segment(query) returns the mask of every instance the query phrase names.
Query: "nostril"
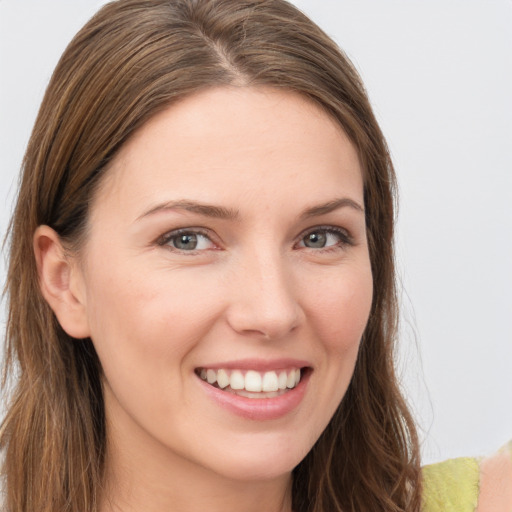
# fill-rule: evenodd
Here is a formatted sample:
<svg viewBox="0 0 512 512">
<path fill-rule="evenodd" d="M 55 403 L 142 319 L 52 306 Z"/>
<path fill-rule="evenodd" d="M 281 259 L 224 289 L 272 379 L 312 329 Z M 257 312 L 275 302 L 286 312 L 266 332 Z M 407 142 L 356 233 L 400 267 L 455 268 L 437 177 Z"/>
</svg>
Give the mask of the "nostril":
<svg viewBox="0 0 512 512">
<path fill-rule="evenodd" d="M 237 332 L 247 336 L 268 340 L 283 338 L 298 327 L 305 316 L 296 293 L 296 287 L 290 272 L 289 266 L 285 265 L 281 254 L 264 254 L 260 252 L 247 258 L 239 269 L 240 273 L 235 276 L 233 294 L 226 310 L 226 317 L 231 327 Z"/>
<path fill-rule="evenodd" d="M 273 311 L 266 310 L 262 307 L 252 307 L 241 304 L 235 304 L 227 314 L 228 322 L 232 329 L 243 335 L 268 341 L 273 340 L 281 339 L 287 336 L 298 328 L 300 324 L 301 314 L 298 306 L 290 305 L 290 309 L 286 311 L 281 308 L 277 308 Z"/>
</svg>

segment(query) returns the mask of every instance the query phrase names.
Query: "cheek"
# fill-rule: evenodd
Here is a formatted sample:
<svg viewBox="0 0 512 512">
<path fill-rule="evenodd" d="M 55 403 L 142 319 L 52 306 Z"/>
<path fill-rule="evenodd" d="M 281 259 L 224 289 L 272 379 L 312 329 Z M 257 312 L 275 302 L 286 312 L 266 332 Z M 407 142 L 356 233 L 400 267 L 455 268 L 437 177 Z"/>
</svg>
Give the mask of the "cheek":
<svg viewBox="0 0 512 512">
<path fill-rule="evenodd" d="M 115 415 L 120 410 L 128 412 L 130 417 L 139 419 L 143 423 L 143 418 L 153 418 L 156 423 L 165 425 L 170 411 L 180 406 L 179 398 L 186 395 L 185 383 L 193 370 L 191 354 L 200 342 L 208 333 L 216 319 L 219 300 L 211 293 L 205 293 L 205 282 L 197 283 L 187 278 L 180 279 L 179 272 L 148 272 L 135 275 L 125 268 L 118 266 L 105 273 L 97 273 L 90 284 L 89 317 L 91 329 L 91 337 L 102 366 L 105 384 L 109 394 L 110 413 Z"/>
<path fill-rule="evenodd" d="M 372 303 L 373 285 L 370 264 L 333 269 L 330 276 L 316 280 L 316 285 L 310 289 L 306 306 L 312 332 L 311 338 L 317 341 L 315 348 L 320 357 L 315 371 L 312 376 L 317 390 L 314 397 L 317 414 L 313 415 L 310 420 L 313 426 L 310 431 L 311 436 L 309 441 L 312 446 L 327 426 L 343 398 L 352 378 L 358 354 L 361 338 L 367 323 Z"/>
<path fill-rule="evenodd" d="M 101 361 L 115 369 L 124 369 L 134 375 L 145 369 L 141 362 L 151 360 L 154 365 L 163 367 L 184 358 L 189 350 L 206 334 L 217 316 L 218 298 L 211 291 L 219 288 L 206 285 L 204 278 L 191 279 L 190 276 L 164 269 L 157 272 L 134 272 L 122 264 L 95 273 L 89 284 L 88 302 L 88 317 L 92 338 Z"/>
<path fill-rule="evenodd" d="M 356 354 L 363 333 L 367 323 L 371 307 L 373 294 L 373 286 L 370 263 L 350 269 L 344 269 L 317 283 L 316 292 L 307 294 L 308 302 L 307 307 L 315 329 L 328 351 L 344 355 L 347 351 Z"/>
</svg>

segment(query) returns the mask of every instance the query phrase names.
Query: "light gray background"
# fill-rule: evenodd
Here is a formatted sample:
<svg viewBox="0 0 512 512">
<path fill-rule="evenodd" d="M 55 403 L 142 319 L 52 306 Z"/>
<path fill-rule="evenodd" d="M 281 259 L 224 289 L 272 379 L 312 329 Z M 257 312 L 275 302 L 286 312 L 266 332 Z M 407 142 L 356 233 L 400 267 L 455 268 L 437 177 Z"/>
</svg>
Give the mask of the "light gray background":
<svg viewBox="0 0 512 512">
<path fill-rule="evenodd" d="M 492 452 L 512 436 L 512 0 L 431 0 L 427 2 L 408 0 L 296 0 L 296 4 L 325 29 L 349 55 L 364 78 L 378 118 L 390 145 L 400 183 L 400 207 L 397 243 L 403 302 L 400 368 L 406 390 L 421 427 L 425 462 L 465 454 Z M 18 169 L 43 92 L 57 60 L 72 36 L 103 2 L 94 0 L 0 0 L 0 232 L 4 235 L 15 193 Z M 5 280 L 5 266 L 0 267 L 0 282 Z"/>
</svg>

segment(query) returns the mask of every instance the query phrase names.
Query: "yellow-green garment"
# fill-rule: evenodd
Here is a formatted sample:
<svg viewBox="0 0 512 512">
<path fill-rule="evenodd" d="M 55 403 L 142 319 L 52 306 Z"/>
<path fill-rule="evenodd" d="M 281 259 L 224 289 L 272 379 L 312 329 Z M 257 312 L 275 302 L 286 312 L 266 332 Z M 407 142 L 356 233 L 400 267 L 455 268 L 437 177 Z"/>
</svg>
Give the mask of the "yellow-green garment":
<svg viewBox="0 0 512 512">
<path fill-rule="evenodd" d="M 440 463 L 427 466 L 423 469 L 424 485 L 424 512 L 474 512 L 478 503 L 479 481 L 479 461 L 474 458 L 465 457 L 450 460 Z"/>
<path fill-rule="evenodd" d="M 423 512 L 474 512 L 478 505 L 480 472 L 480 458 L 462 457 L 423 467 L 424 486 L 423 505 Z M 512 453 L 512 442 L 511 442 L 501 450 L 506 450 Z"/>
</svg>

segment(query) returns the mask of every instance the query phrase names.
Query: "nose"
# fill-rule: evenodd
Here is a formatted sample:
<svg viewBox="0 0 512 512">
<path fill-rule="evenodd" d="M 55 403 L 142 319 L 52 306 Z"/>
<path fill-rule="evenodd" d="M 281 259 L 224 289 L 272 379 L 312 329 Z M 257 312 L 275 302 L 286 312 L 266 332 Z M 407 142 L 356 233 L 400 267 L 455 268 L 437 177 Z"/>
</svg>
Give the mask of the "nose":
<svg viewBox="0 0 512 512">
<path fill-rule="evenodd" d="M 302 322 L 304 315 L 298 296 L 298 292 L 292 269 L 279 254 L 257 256 L 253 253 L 247 260 L 237 266 L 236 273 L 231 283 L 232 298 L 226 312 L 228 324 L 238 333 L 270 340 L 283 338 L 296 329 Z"/>
</svg>

